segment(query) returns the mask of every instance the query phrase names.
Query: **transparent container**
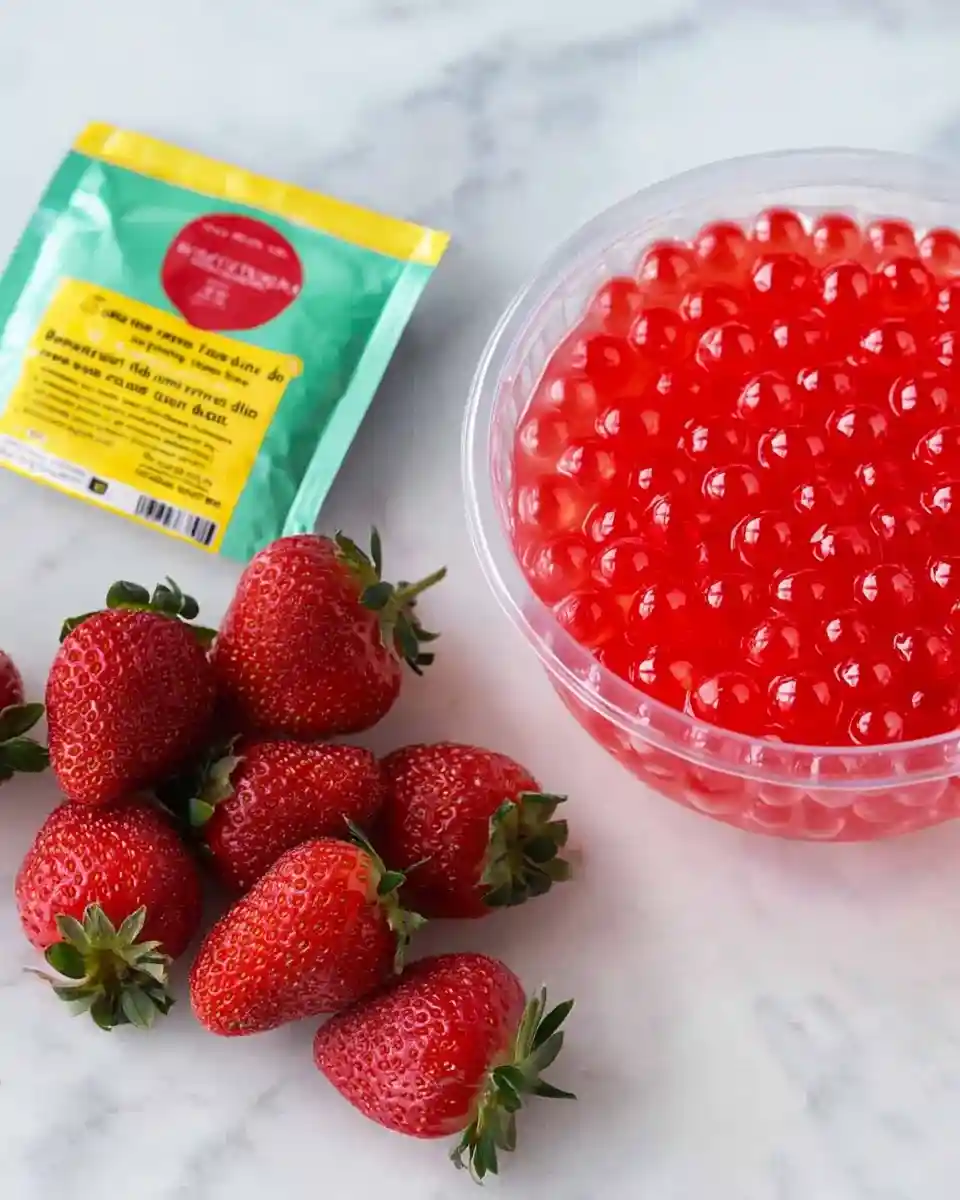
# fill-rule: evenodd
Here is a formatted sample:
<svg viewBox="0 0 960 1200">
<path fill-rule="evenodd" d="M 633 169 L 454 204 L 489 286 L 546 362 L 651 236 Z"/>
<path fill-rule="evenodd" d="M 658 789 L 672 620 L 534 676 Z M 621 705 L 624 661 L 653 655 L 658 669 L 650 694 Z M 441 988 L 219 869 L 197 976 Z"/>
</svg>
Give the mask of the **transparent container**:
<svg viewBox="0 0 960 1200">
<path fill-rule="evenodd" d="M 830 841 L 870 840 L 938 824 L 960 813 L 960 730 L 924 740 L 871 747 L 816 747 L 759 739 L 716 728 L 650 698 L 602 666 L 561 628 L 528 585 L 512 550 L 510 501 L 514 434 L 537 381 L 554 349 L 579 318 L 598 286 L 613 274 L 630 274 L 645 246 L 656 237 L 690 238 L 705 222 L 724 217 L 748 221 L 763 207 L 782 204 L 811 217 L 825 211 L 843 211 L 863 221 L 882 216 L 905 216 L 918 229 L 960 225 L 960 177 L 938 165 L 898 154 L 839 150 L 816 150 L 743 157 L 696 169 L 641 191 L 596 217 L 565 242 L 504 312 L 486 348 L 473 381 L 463 433 L 463 475 L 471 536 L 486 577 L 499 601 L 539 657 L 563 703 L 590 734 L 643 782 L 688 807 L 744 829 L 791 838 Z"/>
</svg>

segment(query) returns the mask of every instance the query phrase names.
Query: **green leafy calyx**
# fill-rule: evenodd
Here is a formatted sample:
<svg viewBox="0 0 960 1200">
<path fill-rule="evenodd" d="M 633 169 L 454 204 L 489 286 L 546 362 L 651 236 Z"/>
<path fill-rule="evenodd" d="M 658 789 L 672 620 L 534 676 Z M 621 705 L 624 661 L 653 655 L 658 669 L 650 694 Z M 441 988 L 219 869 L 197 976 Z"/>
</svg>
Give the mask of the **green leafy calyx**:
<svg viewBox="0 0 960 1200">
<path fill-rule="evenodd" d="M 88 1013 L 100 1028 L 108 1031 L 120 1025 L 131 1025 L 143 1029 L 151 1028 L 158 1016 L 168 1012 L 174 1002 L 166 987 L 171 960 L 156 941 L 139 941 L 148 914 L 143 907 L 129 915 L 117 929 L 98 904 L 86 907 L 82 921 L 66 915 L 57 916 L 56 923 L 62 940 L 50 946 L 45 953 L 46 961 L 62 978 L 56 978 L 42 972 L 33 972 L 51 984 L 57 997 L 68 1004 L 74 1014 Z"/>
<path fill-rule="evenodd" d="M 40 773 L 49 766 L 49 755 L 47 749 L 31 737 L 25 736 L 44 715 L 44 705 L 37 703 L 8 706 L 0 711 L 0 783 L 10 779 L 16 773 Z"/>
<path fill-rule="evenodd" d="M 564 802 L 566 797 L 552 794 L 524 792 L 514 800 L 505 800 L 490 818 L 488 846 L 481 881 L 485 889 L 484 900 L 489 907 L 515 906 L 533 897 L 543 895 L 555 884 L 571 878 L 571 865 L 558 855 L 569 839 L 567 821 L 554 819 L 558 805 Z"/>
<path fill-rule="evenodd" d="M 346 820 L 351 840 L 368 855 L 373 864 L 372 881 L 376 899 L 383 909 L 389 926 L 396 936 L 396 947 L 393 966 L 397 975 L 402 973 L 405 963 L 406 952 L 413 937 L 426 923 L 426 919 L 419 914 L 405 909 L 400 901 L 400 892 L 407 880 L 404 872 L 388 869 L 362 830 L 351 821 Z"/>
<path fill-rule="evenodd" d="M 576 1099 L 574 1095 L 553 1086 L 542 1079 L 541 1075 L 554 1061 L 562 1049 L 564 1037 L 561 1027 L 574 1005 L 573 999 L 563 1002 L 547 1012 L 547 990 L 542 989 L 527 1003 L 507 1058 L 493 1065 L 488 1072 L 479 1096 L 474 1116 L 450 1156 L 458 1169 L 467 1168 L 475 1180 L 482 1181 L 487 1174 L 499 1174 L 499 1151 L 514 1151 L 517 1142 L 516 1115 L 528 1096 L 559 1099 Z"/>
<path fill-rule="evenodd" d="M 144 586 L 127 581 L 117 581 L 108 590 L 105 603 L 105 609 L 151 612 L 187 623 L 202 645 L 210 645 L 216 636 L 217 631 L 190 623 L 199 615 L 199 606 L 194 597 L 183 593 L 177 584 L 168 577 L 165 583 L 159 583 L 151 594 Z M 78 626 L 96 613 L 88 612 L 65 620 L 61 629 L 60 638 L 61 643 Z"/>
<path fill-rule="evenodd" d="M 424 651 L 423 646 L 436 640 L 439 635 L 423 628 L 415 612 L 417 597 L 446 577 L 446 568 L 441 568 L 416 583 L 400 582 L 395 585 L 382 580 L 382 547 L 378 531 L 373 528 L 369 553 L 362 550 L 353 540 L 338 532 L 334 538 L 339 560 L 355 579 L 360 587 L 360 603 L 378 614 L 383 642 L 417 674 L 434 661 L 434 654 Z"/>
</svg>

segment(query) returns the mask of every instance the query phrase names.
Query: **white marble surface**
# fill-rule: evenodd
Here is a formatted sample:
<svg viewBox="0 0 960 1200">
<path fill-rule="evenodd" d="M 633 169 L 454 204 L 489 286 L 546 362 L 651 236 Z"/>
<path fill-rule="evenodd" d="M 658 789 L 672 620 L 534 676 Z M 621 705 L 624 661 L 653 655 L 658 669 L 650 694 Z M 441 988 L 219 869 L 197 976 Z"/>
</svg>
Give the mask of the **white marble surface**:
<svg viewBox="0 0 960 1200">
<path fill-rule="evenodd" d="M 0 208 L 0 255 L 8 252 L 58 155 L 77 127 L 91 117 L 123 122 L 275 174 L 452 228 L 457 242 L 422 305 L 331 499 L 324 519 L 359 531 L 376 519 L 394 561 L 409 573 L 446 560 L 452 573 L 430 611 L 445 633 L 437 667 L 370 740 L 382 749 L 413 738 L 477 739 L 524 758 L 552 789 L 567 789 L 584 864 L 580 883 L 524 910 L 430 937 L 500 952 L 527 980 L 579 998 L 557 1080 L 581 1095 L 577 1106 L 542 1103 L 523 1118 L 521 1151 L 491 1194 L 536 1200 L 953 1200 L 960 1171 L 960 826 L 873 847 L 794 846 L 740 835 L 648 795 L 573 726 L 486 591 L 467 544 L 459 497 L 458 433 L 469 376 L 499 309 L 552 244 L 596 209 L 649 181 L 702 161 L 748 150 L 835 142 L 960 156 L 960 16 L 953 0 L 210 0 L 147 6 L 114 0 L 5 0 L 0 8 L 0 123 L 4 161 Z M 259 1200 L 264 1195 L 349 1200 L 389 1189 L 392 1200 L 444 1200 L 473 1193 L 435 1144 L 406 1141 L 366 1123 L 330 1091 L 310 1063 L 310 1025 L 240 1042 L 221 1042 L 201 1032 L 185 1003 L 150 1037 L 73 1023 L 21 968 L 33 958 L 18 929 L 10 892 L 17 864 L 53 794 L 50 781 L 5 788 L 0 796 L 0 1192 L 5 1200 L 53 1200 L 66 1192 L 147 1200 Z M 108 580 L 172 574 L 203 598 L 208 618 L 220 616 L 237 570 L 9 477 L 0 477 L 0 636 L 39 691 L 62 614 L 95 605 Z"/>
</svg>

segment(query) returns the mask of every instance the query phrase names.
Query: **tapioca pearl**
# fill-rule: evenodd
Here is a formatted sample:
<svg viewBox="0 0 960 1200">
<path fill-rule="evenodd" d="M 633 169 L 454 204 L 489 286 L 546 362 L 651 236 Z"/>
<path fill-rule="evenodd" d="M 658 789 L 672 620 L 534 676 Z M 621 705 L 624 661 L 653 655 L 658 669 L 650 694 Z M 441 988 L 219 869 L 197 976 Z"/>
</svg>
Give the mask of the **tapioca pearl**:
<svg viewBox="0 0 960 1200">
<path fill-rule="evenodd" d="M 948 375 L 942 372 L 933 370 L 922 370 L 898 378 L 892 384 L 889 391 L 889 406 L 896 417 L 929 427 L 941 423 L 951 412 L 960 415 L 960 394 Z"/>
<path fill-rule="evenodd" d="M 634 395 L 627 395 L 602 409 L 596 421 L 596 432 L 600 438 L 616 443 L 623 443 L 629 451 L 636 452 L 656 444 L 665 431 L 664 413 L 656 406 L 648 401 L 645 393 Z"/>
<path fill-rule="evenodd" d="M 929 537 L 924 516 L 921 510 L 909 504 L 886 500 L 873 506 L 869 518 L 871 527 L 879 538 L 884 559 L 909 565 L 918 560 L 925 560 L 929 550 Z"/>
<path fill-rule="evenodd" d="M 651 306 L 643 309 L 635 320 L 629 334 L 630 340 L 639 356 L 659 368 L 682 359 L 686 354 L 690 335 L 687 326 L 676 312 L 664 306 Z"/>
<path fill-rule="evenodd" d="M 796 388 L 781 374 L 775 371 L 763 371 L 749 378 L 740 389 L 736 402 L 736 413 L 749 424 L 767 429 L 798 421 L 803 417 L 802 399 Z"/>
<path fill-rule="evenodd" d="M 823 313 L 815 309 L 775 319 L 768 334 L 769 343 L 776 362 L 784 364 L 783 369 L 809 367 L 828 357 L 831 344 L 826 319 Z"/>
<path fill-rule="evenodd" d="M 743 573 L 731 571 L 714 577 L 707 578 L 702 586 L 702 595 L 708 612 L 733 628 L 741 628 L 757 613 L 765 598 L 764 591 L 756 579 Z"/>
<path fill-rule="evenodd" d="M 759 571 L 773 571 L 784 566 L 785 560 L 795 559 L 803 538 L 798 538 L 791 515 L 778 510 L 766 510 L 745 517 L 735 526 L 731 536 L 732 547 L 745 565 Z"/>
<path fill-rule="evenodd" d="M 700 332 L 707 328 L 732 320 L 740 318 L 746 309 L 746 301 L 741 291 L 733 286 L 717 283 L 708 283 L 687 292 L 680 303 L 679 312 L 685 323 Z"/>
<path fill-rule="evenodd" d="M 594 578 L 618 596 L 632 597 L 640 588 L 649 574 L 651 566 L 651 559 L 647 543 L 640 538 L 622 538 L 609 543 L 593 556 L 590 569 Z"/>
<path fill-rule="evenodd" d="M 654 570 L 634 598 L 628 614 L 626 633 L 635 644 L 649 644 L 666 636 L 672 636 L 685 629 L 689 631 L 691 623 L 704 620 L 703 600 L 694 586 L 675 575 Z"/>
<path fill-rule="evenodd" d="M 809 640 L 798 624 L 783 614 L 774 614 L 759 622 L 743 639 L 742 650 L 748 661 L 763 670 L 774 672 L 801 661 L 809 655 Z"/>
<path fill-rule="evenodd" d="M 709 373 L 722 379 L 735 379 L 750 371 L 758 356 L 758 345 L 756 336 L 750 327 L 740 321 L 728 321 L 707 329 L 699 338 L 695 354 L 697 362 Z"/>
<path fill-rule="evenodd" d="M 634 347 L 628 338 L 606 333 L 592 333 L 578 338 L 568 351 L 569 366 L 591 382 L 597 390 L 608 395 L 624 391 L 637 383 L 641 365 Z"/>
<path fill-rule="evenodd" d="M 819 526 L 811 535 L 810 544 L 813 558 L 826 568 L 847 571 L 862 570 L 868 563 L 876 561 L 880 556 L 878 541 L 872 530 L 867 526 L 855 523 L 828 522 Z"/>
<path fill-rule="evenodd" d="M 732 518 L 754 508 L 761 493 L 761 482 L 758 472 L 752 467 L 743 463 L 733 463 L 709 469 L 703 477 L 702 486 L 703 495 L 710 507 Z"/>
<path fill-rule="evenodd" d="M 538 544 L 525 563 L 528 581 L 538 597 L 546 603 L 552 605 L 569 593 L 585 585 L 590 579 L 590 549 L 583 535 L 569 534 Z"/>
<path fill-rule="evenodd" d="M 749 434 L 743 422 L 733 417 L 709 416 L 702 419 L 692 418 L 685 423 L 681 441 L 681 448 L 689 459 L 704 470 L 714 466 L 728 465 L 742 460 L 750 450 Z"/>
<path fill-rule="evenodd" d="M 685 455 L 682 460 L 663 457 L 649 463 L 642 463 L 636 467 L 630 481 L 631 486 L 644 504 L 648 504 L 653 497 L 663 494 L 684 493 L 696 487 L 694 479 L 694 468 Z"/>
<path fill-rule="evenodd" d="M 818 623 L 826 612 L 836 610 L 837 606 L 846 600 L 848 588 L 834 577 L 815 568 L 800 568 L 796 570 L 777 572 L 770 586 L 770 602 L 773 608 L 798 625 Z"/>
<path fill-rule="evenodd" d="M 839 213 L 824 213 L 814 222 L 811 233 L 811 241 L 814 253 L 822 261 L 830 262 L 854 258 L 862 246 L 862 232 L 857 222 L 845 214 Z"/>
<path fill-rule="evenodd" d="M 835 676 L 841 687 L 845 701 L 857 705 L 870 705 L 889 697 L 895 693 L 898 681 L 897 668 L 898 661 L 892 650 L 886 650 L 868 645 L 839 660 L 835 668 Z"/>
<path fill-rule="evenodd" d="M 560 375 L 549 372 L 539 386 L 528 412 L 530 417 L 545 415 L 551 412 L 566 422 L 569 437 L 589 436 L 594 433 L 597 419 L 603 404 L 595 384 L 581 373 L 571 369 Z"/>
<path fill-rule="evenodd" d="M 917 460 L 933 467 L 938 471 L 949 476 L 960 476 L 960 425 L 944 425 L 929 431 L 918 441 L 914 454 Z"/>
<path fill-rule="evenodd" d="M 942 612 L 948 612 L 956 604 L 960 603 L 960 556 L 941 555 L 931 557 L 928 563 L 926 576 L 930 586 L 927 593 L 931 601 Z"/>
<path fill-rule="evenodd" d="M 568 445 L 557 462 L 557 472 L 571 479 L 587 492 L 595 492 L 611 483 L 618 476 L 618 464 L 613 450 L 609 444 L 600 439 L 592 441 L 573 442 Z"/>
<path fill-rule="evenodd" d="M 754 255 L 754 249 L 741 226 L 731 221 L 716 221 L 705 225 L 694 238 L 693 245 L 703 275 L 710 279 L 735 282 L 741 279 Z"/>
<path fill-rule="evenodd" d="M 690 693 L 690 712 L 694 717 L 725 729 L 743 733 L 755 733 L 763 728 L 765 713 L 765 697 L 756 680 L 744 672 L 736 670 L 726 670 L 694 679 L 694 685 Z"/>
<path fill-rule="evenodd" d="M 822 269 L 816 282 L 817 302 L 834 320 L 849 322 L 860 319 L 862 313 L 867 312 L 871 293 L 871 274 L 861 263 L 840 260 Z"/>
<path fill-rule="evenodd" d="M 541 410 L 529 415 L 524 419 L 518 431 L 518 444 L 524 456 L 539 465 L 546 466 L 554 466 L 571 437 L 570 424 L 560 410 L 556 409 Z"/>
<path fill-rule="evenodd" d="M 698 264 L 697 256 L 689 245 L 679 241 L 663 240 L 652 243 L 643 254 L 637 269 L 637 278 L 642 291 L 654 298 L 678 297 L 694 277 Z"/>
<path fill-rule="evenodd" d="M 775 252 L 790 252 L 802 254 L 810 248 L 810 238 L 801 217 L 791 209 L 780 207 L 772 207 L 764 210 L 755 218 L 751 232 L 752 239 L 766 251 Z"/>
<path fill-rule="evenodd" d="M 588 540 L 592 543 L 602 545 L 614 540 L 639 535 L 647 523 L 648 500 L 625 494 L 609 496 L 595 504 L 589 509 L 583 528 Z"/>
<path fill-rule="evenodd" d="M 677 427 L 692 414 L 714 409 L 714 382 L 703 368 L 695 362 L 673 363 L 663 368 L 650 388 L 649 397 L 652 403 L 658 404 L 672 426 Z"/>
<path fill-rule="evenodd" d="M 767 706 L 769 718 L 787 743 L 822 744 L 829 743 L 834 734 L 841 707 L 841 693 L 838 684 L 826 673 L 814 670 L 801 670 L 777 675 L 769 684 Z"/>
<path fill-rule="evenodd" d="M 874 636 L 870 626 L 855 609 L 846 609 L 835 613 L 823 622 L 817 636 L 816 645 L 820 653 L 837 662 L 858 656 L 871 642 Z"/>
<path fill-rule="evenodd" d="M 917 249 L 914 230 L 908 222 L 898 218 L 883 218 L 871 221 L 865 228 L 862 255 L 866 261 L 874 263 L 894 255 L 916 255 Z"/>
<path fill-rule="evenodd" d="M 943 329 L 931 339 L 929 347 L 929 355 L 932 361 L 946 371 L 956 371 L 960 366 L 960 332 L 954 329 Z"/>
<path fill-rule="evenodd" d="M 923 488 L 920 494 L 921 507 L 939 522 L 949 523 L 950 532 L 955 532 L 960 514 L 960 481 L 946 479 L 934 482 Z"/>
<path fill-rule="evenodd" d="M 899 317 L 888 317 L 879 321 L 864 333 L 854 354 L 855 361 L 866 371 L 877 377 L 893 378 L 910 370 L 918 362 L 920 347 L 915 333 L 907 319 Z"/>
<path fill-rule="evenodd" d="M 888 416 L 877 406 L 865 404 L 854 404 L 835 410 L 826 423 L 827 442 L 830 453 L 835 457 L 843 460 L 856 462 L 871 461 L 880 454 L 889 430 Z"/>
<path fill-rule="evenodd" d="M 879 563 L 858 575 L 854 585 L 854 598 L 861 607 L 866 620 L 881 628 L 899 625 L 915 606 L 917 591 L 914 575 L 903 565 L 892 563 Z"/>
<path fill-rule="evenodd" d="M 935 282 L 933 277 L 918 257 L 907 255 L 896 255 L 881 262 L 874 273 L 873 288 L 877 300 L 888 313 L 914 314 L 921 312 L 929 306 L 935 291 Z"/>
<path fill-rule="evenodd" d="M 649 646 L 640 652 L 629 668 L 629 681 L 647 694 L 677 710 L 681 710 L 685 707 L 693 682 L 693 667 L 687 648 L 664 641 Z"/>
<path fill-rule="evenodd" d="M 596 319 L 606 332 L 621 336 L 627 335 L 644 304 L 644 296 L 636 280 L 628 276 L 617 276 L 608 280 L 599 288 L 590 301 L 586 317 Z"/>
<path fill-rule="evenodd" d="M 768 309 L 784 314 L 800 311 L 809 307 L 817 298 L 815 270 L 807 260 L 796 254 L 783 253 L 779 254 L 765 254 L 758 258 L 751 269 L 750 284 L 752 294 L 756 302 Z"/>
<path fill-rule="evenodd" d="M 957 656 L 953 640 L 942 631 L 921 626 L 904 628 L 895 633 L 892 640 L 893 647 L 900 660 L 910 669 L 913 678 L 923 681 L 948 679 L 956 674 L 958 666 Z"/>
<path fill-rule="evenodd" d="M 930 230 L 923 236 L 918 245 L 918 255 L 927 268 L 940 280 L 960 275 L 960 236 L 956 231 L 946 228 L 936 228 Z"/>
<path fill-rule="evenodd" d="M 646 512 L 646 524 L 640 535 L 649 540 L 657 551 L 687 560 L 696 559 L 701 538 L 700 514 L 688 496 L 676 493 L 657 496 L 650 502 Z"/>
<path fill-rule="evenodd" d="M 797 375 L 797 387 L 802 398 L 804 412 L 809 420 L 825 419 L 832 411 L 858 402 L 859 392 L 853 369 L 849 364 L 835 361 L 803 369 Z"/>
<path fill-rule="evenodd" d="M 571 593 L 554 605 L 553 612 L 558 624 L 580 644 L 588 649 L 594 649 L 616 638 L 623 630 L 623 614 L 614 597 L 600 590 L 583 588 Z"/>
<path fill-rule="evenodd" d="M 547 539 L 564 533 L 579 531 L 590 503 L 589 498 L 571 481 L 557 476 L 547 476 L 518 488 L 516 496 L 516 514 L 520 525 L 537 531 Z"/>
<path fill-rule="evenodd" d="M 913 481 L 913 473 L 904 461 L 891 458 L 879 458 L 875 460 L 858 464 L 855 470 L 855 477 L 866 502 L 871 505 L 892 494 L 910 494 Z"/>
<path fill-rule="evenodd" d="M 960 699 L 954 681 L 945 686 L 939 685 L 919 687 L 910 693 L 909 702 L 905 709 L 905 737 L 911 740 L 929 737 L 955 730 L 960 722 Z"/>
<path fill-rule="evenodd" d="M 792 491 L 793 504 L 796 510 L 818 523 L 835 520 L 843 513 L 849 511 L 851 505 L 854 501 L 854 486 L 851 478 L 835 470 L 825 471 L 798 485 Z"/>
<path fill-rule="evenodd" d="M 906 739 L 906 720 L 903 712 L 896 708 L 882 705 L 877 707 L 856 709 L 851 716 L 848 728 L 850 741 L 857 745 L 867 746 L 897 743 Z"/>
<path fill-rule="evenodd" d="M 803 425 L 788 425 L 764 433 L 759 439 L 757 445 L 757 459 L 760 466 L 786 483 L 795 483 L 818 473 L 827 461 L 827 450 L 825 438 L 815 430 Z"/>
<path fill-rule="evenodd" d="M 936 311 L 939 324 L 955 329 L 960 323 L 960 279 L 954 279 L 940 287 L 937 293 Z"/>
</svg>

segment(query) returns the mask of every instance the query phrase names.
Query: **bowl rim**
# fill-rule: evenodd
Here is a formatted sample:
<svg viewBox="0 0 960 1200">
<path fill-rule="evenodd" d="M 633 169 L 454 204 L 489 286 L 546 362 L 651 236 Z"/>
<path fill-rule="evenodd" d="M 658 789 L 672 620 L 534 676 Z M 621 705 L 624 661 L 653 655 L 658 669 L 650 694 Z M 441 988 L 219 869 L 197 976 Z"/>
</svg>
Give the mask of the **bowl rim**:
<svg viewBox="0 0 960 1200">
<path fill-rule="evenodd" d="M 707 163 L 654 183 L 618 201 L 580 226 L 548 255 L 532 278 L 516 291 L 494 327 L 473 376 L 461 432 L 461 470 L 469 535 L 482 571 L 496 599 L 559 685 L 627 735 L 697 765 L 759 782 L 797 787 L 814 783 L 821 790 L 860 790 L 944 779 L 960 766 L 960 728 L 922 739 L 869 746 L 820 746 L 758 738 L 712 725 L 649 696 L 606 668 L 557 623 L 548 606 L 535 595 L 519 568 L 498 510 L 491 468 L 493 423 L 500 387 L 511 378 L 508 369 L 543 306 L 595 257 L 637 232 L 638 218 L 672 217 L 687 203 L 704 199 L 753 175 L 752 190 L 849 186 L 918 194 L 925 200 L 954 205 L 960 225 L 960 172 L 935 160 L 898 152 L 828 146 L 744 155 Z M 712 739 L 741 752 L 734 761 L 708 748 Z M 500 564 L 505 558 L 514 566 L 514 581 L 507 582 Z M 635 712 L 638 702 L 655 717 L 655 725 Z M 602 680 L 602 695 L 584 682 L 587 677 Z M 793 762 L 773 769 L 764 755 Z M 544 631 L 552 644 L 563 648 L 562 659 L 551 649 Z M 944 752 L 934 765 L 926 752 Z M 908 766 L 912 755 L 929 765 Z M 540 628 L 533 628 L 530 611 L 536 611 Z M 662 726 L 675 727 L 676 735 L 663 732 Z"/>
</svg>

